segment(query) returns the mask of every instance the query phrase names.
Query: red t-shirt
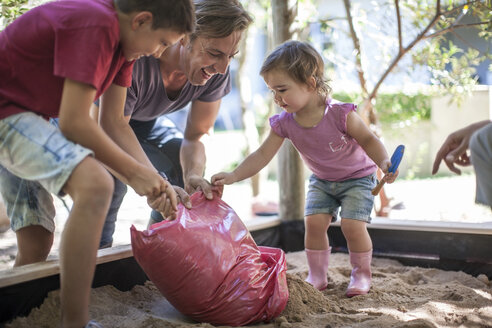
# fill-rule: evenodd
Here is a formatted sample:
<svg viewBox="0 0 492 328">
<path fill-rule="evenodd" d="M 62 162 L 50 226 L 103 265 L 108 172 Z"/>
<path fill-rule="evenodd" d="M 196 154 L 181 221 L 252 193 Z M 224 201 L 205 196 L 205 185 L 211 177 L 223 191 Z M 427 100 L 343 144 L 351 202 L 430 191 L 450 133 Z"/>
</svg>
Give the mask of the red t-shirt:
<svg viewBox="0 0 492 328">
<path fill-rule="evenodd" d="M 124 58 L 119 41 L 119 22 L 112 0 L 62 0 L 48 3 L 32 9 L 22 15 L 0 33 L 0 119 L 21 112 L 30 111 L 46 117 L 58 117 L 64 80 L 68 78 L 91 85 L 97 90 L 96 99 L 113 83 L 126 87 L 130 87 L 133 62 L 129 62 Z"/>
</svg>

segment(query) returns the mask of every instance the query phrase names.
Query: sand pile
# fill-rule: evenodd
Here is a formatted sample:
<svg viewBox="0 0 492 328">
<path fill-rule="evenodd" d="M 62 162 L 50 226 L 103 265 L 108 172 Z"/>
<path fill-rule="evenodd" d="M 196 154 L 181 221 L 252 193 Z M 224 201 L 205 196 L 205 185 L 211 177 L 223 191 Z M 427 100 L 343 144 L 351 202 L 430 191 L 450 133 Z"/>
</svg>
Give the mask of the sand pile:
<svg viewBox="0 0 492 328">
<path fill-rule="evenodd" d="M 405 266 L 395 261 L 375 258 L 373 262 L 373 286 L 369 294 L 348 299 L 344 294 L 348 283 L 351 268 L 346 254 L 336 253 L 331 255 L 329 272 L 330 282 L 328 290 L 320 292 L 304 282 L 307 272 L 307 266 L 304 252 L 287 253 L 289 294 L 289 301 L 283 313 L 271 323 L 264 323 L 250 326 L 267 328 L 282 327 L 308 328 L 353 327 L 492 327 L 492 291 L 489 280 L 484 276 L 476 277 L 460 272 L 454 272 Z M 109 285 L 92 290 L 90 311 L 93 319 L 97 320 L 106 328 L 137 328 L 168 327 L 175 328 L 202 327 L 212 328 L 212 325 L 194 322 L 177 312 L 162 296 L 150 281 L 143 286 L 135 286 L 131 291 L 122 292 Z M 52 291 L 39 309 L 34 309 L 27 318 L 17 318 L 5 328 L 30 327 L 57 327 L 59 322 L 59 291 Z"/>
</svg>

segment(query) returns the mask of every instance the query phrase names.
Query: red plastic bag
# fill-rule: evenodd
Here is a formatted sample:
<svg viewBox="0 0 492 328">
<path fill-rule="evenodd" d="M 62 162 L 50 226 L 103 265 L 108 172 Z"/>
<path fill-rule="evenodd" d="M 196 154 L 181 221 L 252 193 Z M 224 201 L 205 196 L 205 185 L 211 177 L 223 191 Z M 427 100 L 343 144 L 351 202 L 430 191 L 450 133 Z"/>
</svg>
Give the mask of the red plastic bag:
<svg viewBox="0 0 492 328">
<path fill-rule="evenodd" d="M 212 200 L 206 200 L 202 192 L 198 192 L 191 195 L 192 207 L 191 211 L 179 204 L 177 219 L 154 224 L 151 229 L 140 232 L 132 225 L 131 230 L 131 240 L 134 257 L 152 282 L 156 285 L 165 298 L 179 311 L 197 321 L 220 325 L 240 326 L 262 321 L 268 321 L 280 314 L 286 305 L 288 296 L 285 253 L 280 249 L 268 247 L 258 247 L 247 229 L 234 211 L 217 196 Z"/>
</svg>

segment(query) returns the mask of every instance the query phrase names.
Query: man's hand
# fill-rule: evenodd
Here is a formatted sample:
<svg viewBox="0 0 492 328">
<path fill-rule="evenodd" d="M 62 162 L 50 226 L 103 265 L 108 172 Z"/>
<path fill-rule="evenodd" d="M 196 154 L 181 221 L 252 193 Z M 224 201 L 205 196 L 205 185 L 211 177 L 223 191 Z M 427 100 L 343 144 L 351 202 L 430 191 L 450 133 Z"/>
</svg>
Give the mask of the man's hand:
<svg viewBox="0 0 492 328">
<path fill-rule="evenodd" d="M 482 121 L 465 127 L 450 134 L 440 148 L 436 155 L 432 170 L 432 174 L 436 174 L 438 172 L 441 161 L 443 160 L 450 170 L 458 175 L 461 174 L 461 170 L 456 167 L 455 164 L 461 166 L 467 166 L 471 165 L 469 154 L 468 156 L 469 143 L 471 136 L 475 131 L 487 124 L 490 124 L 490 121 Z"/>
<path fill-rule="evenodd" d="M 191 203 L 189 194 L 182 188 L 178 186 L 173 186 L 178 198 L 178 202 L 181 202 L 187 209 L 191 209 L 192 205 Z"/>
<path fill-rule="evenodd" d="M 206 180 L 204 178 L 197 175 L 190 175 L 185 181 L 185 190 L 190 194 L 191 194 L 197 191 L 202 191 L 208 200 L 213 200 L 213 193 L 216 192 L 218 193 L 220 198 L 222 196 L 223 186 L 213 186 Z"/>
</svg>

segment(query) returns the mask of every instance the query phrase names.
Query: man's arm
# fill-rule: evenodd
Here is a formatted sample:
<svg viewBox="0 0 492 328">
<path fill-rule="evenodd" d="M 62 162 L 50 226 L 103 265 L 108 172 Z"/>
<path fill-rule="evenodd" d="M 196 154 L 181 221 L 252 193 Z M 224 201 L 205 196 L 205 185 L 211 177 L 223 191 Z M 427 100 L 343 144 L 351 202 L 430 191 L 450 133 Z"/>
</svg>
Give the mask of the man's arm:
<svg viewBox="0 0 492 328">
<path fill-rule="evenodd" d="M 97 109 L 99 123 L 103 129 L 114 142 L 122 149 L 140 163 L 152 170 L 157 171 L 152 164 L 143 150 L 134 132 L 129 124 L 130 116 L 124 116 L 124 111 L 121 109 L 124 108 L 127 93 L 127 89 L 113 84 L 101 97 L 100 101 L 100 105 Z M 95 108 L 93 104 L 93 112 Z"/>
<path fill-rule="evenodd" d="M 203 177 L 205 169 L 206 157 L 204 145 L 200 139 L 211 130 L 217 117 L 219 111 L 221 100 L 210 102 L 204 102 L 196 100 L 192 102 L 190 111 L 188 115 L 184 136 L 180 152 L 180 159 L 183 171 L 183 176 L 186 190 L 190 195 L 197 190 L 202 190 L 208 200 L 213 198 L 212 187 Z"/>
</svg>

